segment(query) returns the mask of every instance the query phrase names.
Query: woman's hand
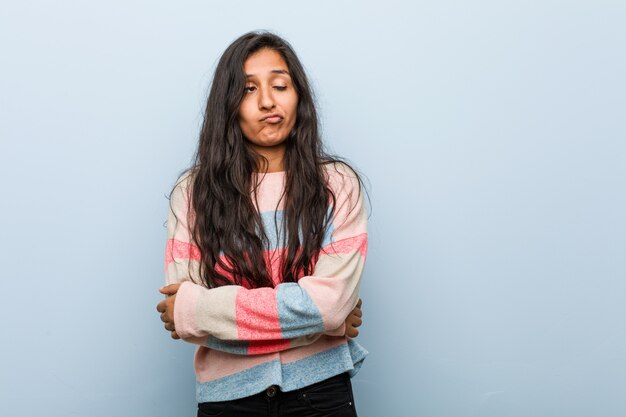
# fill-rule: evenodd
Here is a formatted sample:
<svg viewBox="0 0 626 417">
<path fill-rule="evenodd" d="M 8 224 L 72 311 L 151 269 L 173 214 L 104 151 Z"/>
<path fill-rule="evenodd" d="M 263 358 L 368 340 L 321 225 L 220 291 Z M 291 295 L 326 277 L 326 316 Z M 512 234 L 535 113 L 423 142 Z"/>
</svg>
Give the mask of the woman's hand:
<svg viewBox="0 0 626 417">
<path fill-rule="evenodd" d="M 174 339 L 180 339 L 175 330 L 174 325 L 174 306 L 175 302 L 176 294 L 181 284 L 173 284 L 162 287 L 158 290 L 163 294 L 168 295 L 166 299 L 158 303 L 157 307 L 157 311 L 161 313 L 160 317 L 164 324 L 165 329 L 171 332 L 171 337 Z"/>
<path fill-rule="evenodd" d="M 360 298 L 356 306 L 348 316 L 345 321 L 346 329 L 346 336 L 353 338 L 358 336 L 359 332 L 356 328 L 362 324 L 362 312 L 361 308 L 362 304 L 362 300 Z"/>
</svg>

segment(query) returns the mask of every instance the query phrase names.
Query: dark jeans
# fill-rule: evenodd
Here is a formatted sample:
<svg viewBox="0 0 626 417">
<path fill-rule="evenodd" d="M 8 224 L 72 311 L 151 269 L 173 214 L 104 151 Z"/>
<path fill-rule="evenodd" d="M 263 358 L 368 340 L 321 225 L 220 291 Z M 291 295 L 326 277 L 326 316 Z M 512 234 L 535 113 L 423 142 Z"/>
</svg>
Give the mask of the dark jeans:
<svg viewBox="0 0 626 417">
<path fill-rule="evenodd" d="M 289 417 L 357 417 L 350 377 L 346 372 L 308 386 L 293 391 L 283 392 L 274 385 L 262 392 L 254 395 L 229 401 L 207 402 L 198 404 L 198 417 Z"/>
</svg>

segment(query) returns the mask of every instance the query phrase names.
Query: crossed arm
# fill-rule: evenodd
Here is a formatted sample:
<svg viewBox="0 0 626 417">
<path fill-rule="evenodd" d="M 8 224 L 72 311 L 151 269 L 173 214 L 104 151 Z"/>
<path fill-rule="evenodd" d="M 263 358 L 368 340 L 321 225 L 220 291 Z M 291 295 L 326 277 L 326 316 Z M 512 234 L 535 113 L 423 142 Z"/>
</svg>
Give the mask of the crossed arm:
<svg viewBox="0 0 626 417">
<path fill-rule="evenodd" d="M 273 288 L 248 289 L 234 284 L 210 289 L 191 282 L 188 277 L 195 273 L 199 260 L 199 251 L 190 241 L 187 213 L 189 193 L 184 180 L 175 187 L 168 218 L 168 238 L 166 251 L 166 286 L 160 290 L 169 297 L 156 306 L 166 327 L 175 338 L 238 354 L 255 354 L 279 351 L 314 342 L 323 334 L 352 337 L 357 336 L 362 314 L 358 291 L 367 249 L 366 215 L 360 190 L 355 187 L 359 184 L 345 177 L 331 178 L 337 200 L 330 234 L 326 240 L 312 274 L 301 278 L 297 283 L 282 283 Z"/>
<path fill-rule="evenodd" d="M 176 294 L 181 284 L 171 284 L 160 288 L 159 292 L 167 296 L 167 298 L 157 304 L 157 311 L 161 313 L 160 317 L 164 324 L 165 329 L 171 333 L 171 337 L 176 340 L 182 339 L 177 333 L 175 329 L 174 318 L 174 309 Z M 352 338 L 358 337 L 359 331 L 357 328 L 362 324 L 362 301 L 360 298 L 358 303 L 345 320 L 344 325 L 335 332 L 325 332 L 324 334 L 336 336 L 346 336 Z M 232 351 L 234 350 L 241 351 L 241 344 L 223 341 L 220 343 L 216 341 L 212 341 L 213 347 L 222 350 Z M 308 336 L 297 338 L 291 340 L 291 346 L 311 343 L 316 340 L 322 333 L 315 333 L 314 337 Z M 186 341 L 203 345 L 210 342 L 200 339 L 187 339 Z M 345 329 L 345 333 L 341 331 Z"/>
</svg>

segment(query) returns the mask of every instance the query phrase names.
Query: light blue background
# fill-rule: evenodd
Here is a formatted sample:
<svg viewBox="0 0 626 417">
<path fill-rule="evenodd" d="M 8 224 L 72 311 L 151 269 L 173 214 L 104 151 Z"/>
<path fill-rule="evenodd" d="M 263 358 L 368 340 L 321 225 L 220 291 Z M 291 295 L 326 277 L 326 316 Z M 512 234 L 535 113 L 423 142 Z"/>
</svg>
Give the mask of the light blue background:
<svg viewBox="0 0 626 417">
<path fill-rule="evenodd" d="M 324 135 L 330 148 L 353 161 L 369 179 L 372 204 L 369 256 L 362 288 L 365 320 L 359 340 L 371 353 L 353 383 L 360 416 L 490 417 L 626 416 L 626 195 L 626 4 L 622 1 L 457 1 L 405 2 L 327 1 L 309 2 L 29 1 L 3 2 L 0 18 L 0 132 L 2 315 L 0 374 L 0 416 L 195 416 L 193 346 L 168 338 L 155 309 L 163 279 L 166 196 L 177 174 L 189 164 L 196 141 L 210 79 L 219 56 L 232 40 L 251 29 L 272 29 L 290 41 L 305 64 L 318 95 Z"/>
</svg>

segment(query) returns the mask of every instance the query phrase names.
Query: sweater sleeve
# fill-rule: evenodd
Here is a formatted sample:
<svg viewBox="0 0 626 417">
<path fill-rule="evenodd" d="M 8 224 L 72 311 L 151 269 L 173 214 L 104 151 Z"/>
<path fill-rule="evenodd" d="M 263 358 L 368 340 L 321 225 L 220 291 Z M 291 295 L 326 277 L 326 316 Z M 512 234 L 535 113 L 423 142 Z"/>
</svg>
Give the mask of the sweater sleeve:
<svg viewBox="0 0 626 417">
<path fill-rule="evenodd" d="M 174 309 L 174 318 L 176 331 L 183 339 L 208 337 L 218 339 L 226 343 L 241 341 L 260 344 L 302 338 L 325 332 L 331 333 L 342 327 L 348 315 L 357 303 L 360 282 L 365 263 L 367 248 L 367 217 L 362 190 L 354 174 L 344 168 L 329 176 L 329 184 L 336 197 L 335 208 L 331 226 L 311 275 L 300 278 L 298 282 L 281 283 L 274 288 L 261 288 L 249 289 L 241 286 L 231 285 L 210 289 L 184 280 L 178 291 Z"/>
<path fill-rule="evenodd" d="M 189 204 L 190 192 L 189 184 L 190 180 L 189 172 L 181 177 L 174 188 L 171 196 L 167 219 L 167 236 L 165 252 L 165 281 L 166 285 L 178 283 L 204 288 L 194 283 L 191 279 L 199 280 L 199 273 L 200 251 L 192 242 L 189 225 L 193 220 L 193 215 L 189 216 L 190 210 Z M 334 336 L 343 336 L 345 332 L 345 322 L 336 328 L 323 332 L 276 340 L 256 340 L 252 341 L 240 340 L 223 340 L 208 334 L 194 336 L 184 333 L 180 335 L 182 339 L 188 342 L 235 354 L 252 354 L 274 352 L 280 351 L 303 345 L 311 344 L 323 334 Z M 180 306 L 180 302 L 176 302 L 176 306 Z"/>
</svg>

